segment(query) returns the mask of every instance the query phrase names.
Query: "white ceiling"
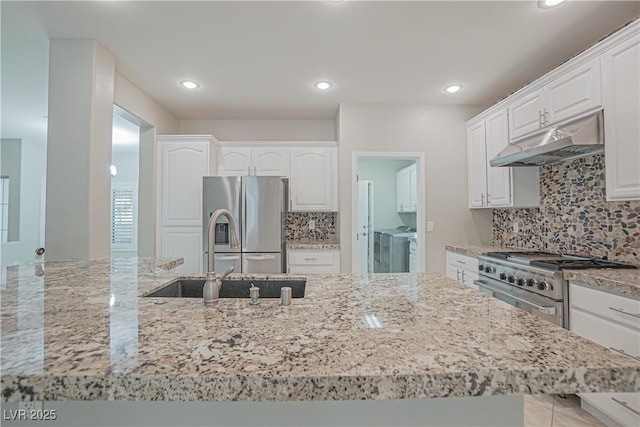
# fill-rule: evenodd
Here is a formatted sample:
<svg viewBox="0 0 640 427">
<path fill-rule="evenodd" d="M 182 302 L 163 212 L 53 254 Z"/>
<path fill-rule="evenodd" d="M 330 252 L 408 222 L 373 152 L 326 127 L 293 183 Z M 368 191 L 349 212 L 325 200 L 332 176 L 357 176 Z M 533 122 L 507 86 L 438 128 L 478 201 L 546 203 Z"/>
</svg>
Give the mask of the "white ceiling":
<svg viewBox="0 0 640 427">
<path fill-rule="evenodd" d="M 181 119 L 242 118 L 292 118 L 321 119 L 334 118 L 339 102 L 471 105 L 490 105 L 587 47 L 640 14 L 640 3 L 636 1 L 570 1 L 554 9 L 539 9 L 536 1 L 463 2 L 457 1 L 436 2 L 428 1 L 399 2 L 347 1 L 337 3 L 324 1 L 262 2 L 164 2 L 95 1 L 91 2 L 2 2 L 3 39 L 6 25 L 18 27 L 22 34 L 32 34 L 32 38 L 94 38 L 116 54 L 118 70 Z M 336 84 L 330 92 L 319 92 L 311 86 L 318 79 L 329 79 Z M 197 91 L 188 91 L 177 85 L 181 79 L 194 79 L 202 85 Z M 463 83 L 465 89 L 454 95 L 443 93 L 443 86 L 453 82 Z"/>
</svg>

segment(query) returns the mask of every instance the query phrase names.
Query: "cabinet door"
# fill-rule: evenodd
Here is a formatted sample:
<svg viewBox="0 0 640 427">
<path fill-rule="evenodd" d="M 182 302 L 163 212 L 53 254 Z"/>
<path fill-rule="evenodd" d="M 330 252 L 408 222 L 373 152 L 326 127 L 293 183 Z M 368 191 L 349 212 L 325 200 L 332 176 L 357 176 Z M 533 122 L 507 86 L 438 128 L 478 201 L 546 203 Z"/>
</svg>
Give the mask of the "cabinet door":
<svg viewBox="0 0 640 427">
<path fill-rule="evenodd" d="M 202 194 L 203 176 L 209 175 L 209 142 L 161 142 L 159 173 L 160 214 L 158 218 L 161 226 L 201 226 L 202 204 Z"/>
<path fill-rule="evenodd" d="M 252 149 L 245 147 L 221 147 L 221 152 L 218 171 L 220 176 L 237 176 L 252 175 L 251 164 L 251 159 Z"/>
<path fill-rule="evenodd" d="M 408 190 L 408 203 L 410 212 L 416 212 L 417 210 L 417 166 L 418 165 L 414 164 L 408 167 L 408 183 L 409 181 Z"/>
<path fill-rule="evenodd" d="M 335 178 L 335 149 L 331 147 L 320 147 L 316 148 L 290 148 L 290 187 L 291 211 L 334 211 L 336 203 Z"/>
<path fill-rule="evenodd" d="M 605 149 L 606 193 L 607 200 L 640 200 L 640 120 L 640 78 L 640 35 L 635 35 L 602 54 L 603 76 L 603 100 L 605 118 L 604 123 L 606 139 Z"/>
<path fill-rule="evenodd" d="M 160 238 L 162 250 L 160 256 L 169 257 L 180 257 L 184 258 L 184 263 L 180 266 L 173 270 L 178 273 L 199 274 L 203 271 L 202 266 L 202 256 L 201 252 L 202 242 L 202 238 L 201 227 L 163 227 Z"/>
<path fill-rule="evenodd" d="M 601 87 L 600 58 L 596 58 L 589 62 L 568 72 L 555 80 L 546 86 L 547 94 L 547 108 L 550 122 L 557 122 L 598 107 L 602 105 Z"/>
<path fill-rule="evenodd" d="M 545 106 L 544 90 L 542 88 L 517 98 L 509 107 L 508 113 L 509 117 L 509 134 L 511 140 L 539 129 L 542 128 L 540 114 L 544 110 Z"/>
<path fill-rule="evenodd" d="M 397 212 L 401 213 L 406 212 L 410 210 L 409 193 L 409 173 L 408 169 L 404 168 L 396 172 L 396 190 Z"/>
<path fill-rule="evenodd" d="M 274 176 L 289 177 L 289 148 L 285 147 L 277 147 L 261 148 L 254 148 L 252 157 L 253 163 L 253 174 L 257 176 Z"/>
<path fill-rule="evenodd" d="M 485 125 L 486 127 L 487 185 L 487 204 L 492 207 L 506 206 L 510 206 L 512 198 L 511 177 L 511 168 L 505 167 L 491 167 L 489 161 L 493 158 L 508 145 L 509 141 L 508 134 L 508 126 L 507 111 L 504 110 L 486 119 Z"/>
<path fill-rule="evenodd" d="M 487 181 L 486 173 L 487 165 L 485 127 L 485 122 L 482 121 L 467 128 L 468 157 L 469 207 L 483 207 L 486 205 Z"/>
</svg>

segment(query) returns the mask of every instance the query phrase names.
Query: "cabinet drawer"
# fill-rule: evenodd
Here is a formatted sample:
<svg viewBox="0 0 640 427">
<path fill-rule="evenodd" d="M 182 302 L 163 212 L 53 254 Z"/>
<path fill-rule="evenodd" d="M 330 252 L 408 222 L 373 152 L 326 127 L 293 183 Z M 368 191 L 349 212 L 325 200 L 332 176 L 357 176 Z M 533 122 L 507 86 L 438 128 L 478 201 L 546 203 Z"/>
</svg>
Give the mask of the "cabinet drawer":
<svg viewBox="0 0 640 427">
<path fill-rule="evenodd" d="M 333 265 L 334 253 L 331 251 L 291 251 L 288 255 L 288 261 L 290 265 Z"/>
<path fill-rule="evenodd" d="M 332 265 L 289 265 L 288 270 L 288 274 L 330 274 L 335 273 Z"/>
<path fill-rule="evenodd" d="M 640 334 L 638 330 L 609 321 L 585 311 L 572 307 L 570 311 L 570 319 L 571 331 L 576 333 L 599 344 L 617 351 L 625 353 L 636 358 L 640 358 Z"/>
<path fill-rule="evenodd" d="M 589 312 L 620 323 L 640 331 L 640 301 L 635 300 L 581 286 L 576 283 L 570 283 L 570 304 L 572 308 L 577 308 L 583 311 Z"/>
<path fill-rule="evenodd" d="M 618 423 L 624 426 L 636 426 L 640 425 L 640 415 L 637 414 L 640 412 L 640 393 L 583 393 L 578 396 L 585 401 L 582 405 L 584 407 L 585 402 L 592 406 L 596 409 L 604 413 Z"/>
<path fill-rule="evenodd" d="M 464 269 L 470 272 L 477 273 L 478 271 L 478 262 L 477 258 L 466 256 L 451 252 L 447 252 L 447 263 L 448 265 Z"/>
</svg>

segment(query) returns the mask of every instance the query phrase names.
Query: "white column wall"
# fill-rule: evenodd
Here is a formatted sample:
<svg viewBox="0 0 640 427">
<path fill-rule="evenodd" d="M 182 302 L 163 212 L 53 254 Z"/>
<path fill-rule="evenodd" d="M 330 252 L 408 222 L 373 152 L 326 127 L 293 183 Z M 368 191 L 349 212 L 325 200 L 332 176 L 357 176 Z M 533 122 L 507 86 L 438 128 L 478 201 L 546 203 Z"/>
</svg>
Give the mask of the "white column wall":
<svg viewBox="0 0 640 427">
<path fill-rule="evenodd" d="M 50 40 L 49 86 L 49 117 L 47 159 L 47 182 L 46 237 L 47 259 L 86 259 L 110 255 L 109 233 L 110 225 L 110 173 L 115 58 L 111 53 L 94 40 Z"/>
</svg>

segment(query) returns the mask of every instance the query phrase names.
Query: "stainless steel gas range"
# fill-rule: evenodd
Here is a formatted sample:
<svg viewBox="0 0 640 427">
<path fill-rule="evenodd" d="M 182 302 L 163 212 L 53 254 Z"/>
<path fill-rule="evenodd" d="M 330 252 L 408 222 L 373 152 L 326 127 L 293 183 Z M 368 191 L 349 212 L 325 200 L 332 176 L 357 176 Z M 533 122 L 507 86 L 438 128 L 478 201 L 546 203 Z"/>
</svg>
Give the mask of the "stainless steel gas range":
<svg viewBox="0 0 640 427">
<path fill-rule="evenodd" d="M 481 291 L 505 302 L 565 328 L 569 329 L 569 321 L 568 310 L 569 306 L 568 283 L 564 278 L 563 269 L 611 268 L 637 268 L 633 266 L 596 259 L 534 251 L 520 251 L 518 252 L 490 252 L 485 256 L 479 256 L 479 280 L 474 282 Z"/>
</svg>

